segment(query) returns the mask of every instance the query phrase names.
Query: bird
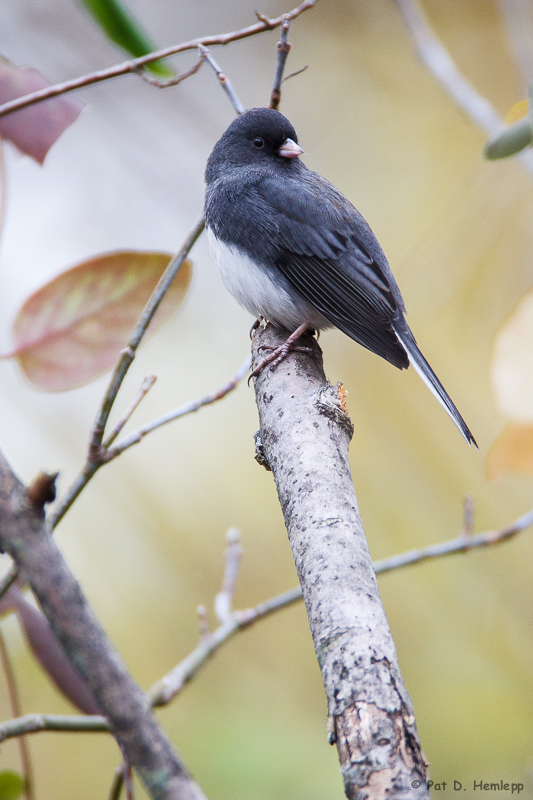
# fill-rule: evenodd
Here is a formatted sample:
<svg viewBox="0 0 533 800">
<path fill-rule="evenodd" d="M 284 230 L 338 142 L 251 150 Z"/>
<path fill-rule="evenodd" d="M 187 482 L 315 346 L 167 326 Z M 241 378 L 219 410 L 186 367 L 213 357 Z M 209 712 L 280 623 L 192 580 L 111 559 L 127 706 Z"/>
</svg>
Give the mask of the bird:
<svg viewBox="0 0 533 800">
<path fill-rule="evenodd" d="M 348 199 L 326 179 L 306 166 L 300 157 L 304 153 L 291 122 L 277 110 L 262 107 L 247 109 L 232 122 L 215 145 L 206 163 L 205 221 L 210 250 L 225 286 L 239 303 L 253 315 L 292 332 L 284 344 L 268 357 L 253 374 L 270 363 L 272 368 L 284 357 L 306 329 L 318 331 L 334 327 L 399 369 L 406 369 L 411 365 L 444 408 L 468 443 L 477 446 L 475 439 L 453 402 L 420 350 L 405 318 L 405 304 L 384 252 L 366 220 Z"/>
</svg>

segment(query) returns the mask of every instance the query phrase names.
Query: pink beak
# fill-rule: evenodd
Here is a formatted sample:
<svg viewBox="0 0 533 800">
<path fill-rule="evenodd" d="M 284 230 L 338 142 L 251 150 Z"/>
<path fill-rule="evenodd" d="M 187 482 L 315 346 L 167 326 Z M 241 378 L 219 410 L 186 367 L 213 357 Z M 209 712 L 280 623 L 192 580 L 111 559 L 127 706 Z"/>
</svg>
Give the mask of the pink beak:
<svg viewBox="0 0 533 800">
<path fill-rule="evenodd" d="M 297 157 L 304 153 L 304 150 L 290 138 L 287 138 L 282 144 L 278 150 L 278 154 L 283 157 L 292 159 Z"/>
</svg>

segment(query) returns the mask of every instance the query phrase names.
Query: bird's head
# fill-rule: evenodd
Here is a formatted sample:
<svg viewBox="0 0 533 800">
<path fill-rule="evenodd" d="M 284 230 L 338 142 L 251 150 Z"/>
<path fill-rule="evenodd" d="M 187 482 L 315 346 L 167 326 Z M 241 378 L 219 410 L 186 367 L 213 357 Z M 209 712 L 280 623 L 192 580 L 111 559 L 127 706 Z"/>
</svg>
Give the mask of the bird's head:
<svg viewBox="0 0 533 800">
<path fill-rule="evenodd" d="M 304 151 L 299 147 L 296 133 L 290 122 L 278 111 L 267 108 L 254 108 L 246 111 L 233 121 L 214 147 L 207 164 L 206 179 L 208 183 L 215 179 L 227 169 L 264 164 L 289 164 L 296 160 Z"/>
</svg>

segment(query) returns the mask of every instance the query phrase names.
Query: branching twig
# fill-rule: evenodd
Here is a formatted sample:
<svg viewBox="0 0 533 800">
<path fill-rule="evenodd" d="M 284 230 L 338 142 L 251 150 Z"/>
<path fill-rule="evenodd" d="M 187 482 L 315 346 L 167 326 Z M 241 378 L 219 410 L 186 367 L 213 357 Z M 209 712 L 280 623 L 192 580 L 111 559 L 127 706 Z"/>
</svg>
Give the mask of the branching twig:
<svg viewBox="0 0 533 800">
<path fill-rule="evenodd" d="M 142 67 L 133 71 L 146 82 L 158 88 L 166 88 L 178 85 L 186 79 L 197 73 L 204 62 L 203 59 L 199 59 L 190 70 L 182 73 L 176 77 L 165 80 L 157 79 L 151 75 Z"/>
<path fill-rule="evenodd" d="M 533 510 L 527 513 L 510 525 L 498 531 L 492 531 L 466 536 L 462 533 L 457 537 L 451 540 L 409 551 L 405 553 L 375 562 L 374 567 L 377 574 L 383 574 L 402 567 L 417 564 L 427 560 L 469 551 L 475 549 L 500 544 L 512 538 L 533 524 Z"/>
<path fill-rule="evenodd" d="M 51 528 L 55 527 L 99 468 L 142 440 L 149 433 L 174 420 L 195 412 L 203 407 L 214 403 L 223 398 L 235 389 L 250 367 L 250 356 L 248 356 L 234 376 L 225 384 L 217 390 L 198 399 L 187 403 L 180 407 L 154 420 L 137 430 L 129 434 L 114 447 L 106 449 L 104 444 L 99 462 L 87 462 L 49 517 L 49 524 Z M 0 579 L 0 599 L 4 595 L 19 576 L 19 570 L 13 564 Z"/>
<path fill-rule="evenodd" d="M 149 375 L 144 380 L 137 395 L 115 426 L 103 444 L 104 449 L 108 449 L 118 436 L 146 395 L 153 386 L 157 379 L 157 376 L 153 375 Z"/>
<path fill-rule="evenodd" d="M 212 404 L 223 398 L 235 389 L 250 367 L 250 357 L 248 356 L 234 376 L 225 384 L 217 390 L 198 399 L 187 403 L 148 423 L 125 437 L 114 447 L 110 448 L 105 456 L 105 461 L 109 462 L 126 450 L 139 442 L 149 433 L 179 418 L 197 411 L 204 406 Z"/>
<path fill-rule="evenodd" d="M 40 714 L 29 714 L 0 724 L 0 743 L 10 738 L 43 731 L 96 732 L 110 732 L 110 725 L 104 716 L 82 715 L 62 715 Z"/>
<path fill-rule="evenodd" d="M 302 73 L 308 69 L 309 65 L 305 65 L 305 66 L 291 73 L 283 78 L 282 83 L 283 83 L 292 78 Z"/>
<path fill-rule="evenodd" d="M 97 455 L 101 445 L 106 425 L 120 387 L 134 359 L 138 348 L 152 319 L 159 307 L 166 293 L 191 250 L 205 228 L 204 221 L 202 217 L 196 224 L 178 253 L 174 256 L 164 272 L 146 305 L 126 346 L 116 367 L 94 423 L 89 444 L 89 461 Z"/>
<path fill-rule="evenodd" d="M 231 82 L 225 73 L 223 73 L 221 69 L 210 53 L 208 49 L 199 43 L 198 48 L 202 59 L 209 65 L 216 75 L 220 85 L 228 97 L 236 113 L 239 115 L 243 113 L 244 107 L 241 102 L 236 93 Z"/>
<path fill-rule="evenodd" d="M 25 574 L 46 618 L 65 653 L 93 694 L 96 703 L 107 719 L 126 760 L 137 772 L 152 800 L 205 800 L 205 796 L 191 777 L 154 718 L 145 695 L 129 674 L 121 658 L 111 645 L 45 524 L 42 513 L 30 503 L 26 489 L 13 473 L 4 457 L 0 453 L 0 547 L 11 556 Z"/>
<path fill-rule="evenodd" d="M 250 37 L 280 26 L 285 18 L 294 19 L 315 5 L 318 0 L 305 0 L 300 5 L 288 13 L 273 19 L 269 19 L 262 15 L 258 15 L 259 22 L 248 27 L 224 34 L 201 37 L 121 63 L 110 68 L 94 72 L 47 88 L 13 100 L 0 106 L 0 117 L 47 99 L 110 79 L 123 75 L 134 73 L 147 64 L 189 50 L 197 49 L 199 44 L 209 47 L 215 45 L 225 45 L 231 42 Z"/>
<path fill-rule="evenodd" d="M 461 73 L 448 52 L 436 35 L 417 0 L 393 0 L 399 10 L 420 59 L 452 98 L 474 122 L 491 136 L 500 132 L 505 126 L 499 114 L 486 98 L 481 95 Z M 533 153 L 525 150 L 517 156 L 529 171 L 533 173 Z"/>
<path fill-rule="evenodd" d="M 55 527 L 96 472 L 105 462 L 105 449 L 101 448 L 107 422 L 119 390 L 126 375 L 135 357 L 137 350 L 148 327 L 164 296 L 190 251 L 204 229 L 204 222 L 201 218 L 187 238 L 181 249 L 171 261 L 157 285 L 139 319 L 127 346 L 122 352 L 91 430 L 86 463 L 81 471 L 54 509 L 49 519 L 50 527 Z"/>
<path fill-rule="evenodd" d="M 221 646 L 238 632 L 250 626 L 257 621 L 293 604 L 301 599 L 301 589 L 297 587 L 246 610 L 234 611 L 228 617 L 208 638 L 201 641 L 195 649 L 172 670 L 152 687 L 147 693 L 154 707 L 166 705 L 185 687 L 215 653 L 219 650 Z"/>
<path fill-rule="evenodd" d="M 170 672 L 153 686 L 147 693 L 153 705 L 157 707 L 165 705 L 175 698 L 217 651 L 236 634 L 263 619 L 302 600 L 302 592 L 299 586 L 248 609 L 232 611 L 227 619 Z M 513 523 L 498 531 L 485 532 L 466 537 L 462 534 L 450 540 L 374 562 L 374 568 L 377 575 L 383 574 L 428 560 L 461 553 L 506 542 L 533 524 L 533 509 Z M 0 724 L 0 743 L 6 739 L 26 734 L 44 731 L 95 732 L 109 732 L 109 726 L 105 718 L 97 716 L 70 716 L 32 714 Z"/>
<path fill-rule="evenodd" d="M 15 718 L 21 716 L 21 708 L 16 680 L 3 634 L 0 628 L 0 659 L 6 680 L 11 708 L 11 712 Z M 20 756 L 24 780 L 24 793 L 27 800 L 34 800 L 33 784 L 34 785 L 32 768 L 28 745 L 23 737 L 19 737 L 18 742 Z"/>
<path fill-rule="evenodd" d="M 290 18 L 285 16 L 282 23 L 280 41 L 277 46 L 278 51 L 278 55 L 274 80 L 269 107 L 277 110 L 281 99 L 281 86 L 287 58 L 292 45 L 288 42 L 288 37 L 290 26 Z"/>
</svg>

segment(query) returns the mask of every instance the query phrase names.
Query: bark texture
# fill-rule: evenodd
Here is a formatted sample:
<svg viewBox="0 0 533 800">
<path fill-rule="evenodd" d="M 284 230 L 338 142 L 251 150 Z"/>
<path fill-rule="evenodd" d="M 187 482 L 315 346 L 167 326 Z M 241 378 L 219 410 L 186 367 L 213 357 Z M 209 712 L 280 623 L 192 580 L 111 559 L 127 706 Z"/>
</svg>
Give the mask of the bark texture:
<svg viewBox="0 0 533 800">
<path fill-rule="evenodd" d="M 384 800 L 388 798 L 416 799 L 429 798 L 427 786 L 427 765 L 420 746 L 412 704 L 401 677 L 392 636 L 384 612 L 356 500 L 348 459 L 348 446 L 354 430 L 345 408 L 343 388 L 328 385 L 323 371 L 321 352 L 316 342 L 306 334 L 299 343 L 313 348 L 312 356 L 295 351 L 273 369 L 265 368 L 254 381 L 261 428 L 256 436 L 257 460 L 273 472 L 302 590 L 328 702 L 330 742 L 337 744 L 346 794 L 350 800 Z M 269 325 L 256 331 L 253 346 L 254 369 L 265 356 L 265 347 L 277 347 L 289 335 Z"/>
<path fill-rule="evenodd" d="M 4 457 L 0 453 L 0 548 L 10 554 L 27 579 L 67 656 L 90 688 L 99 708 L 106 717 L 128 763 L 137 771 L 151 798 L 155 800 L 205 800 L 205 795 L 190 776 L 152 715 L 149 701 L 138 685 L 131 678 L 121 658 L 111 645 L 83 594 L 79 585 L 46 527 L 43 511 L 32 502 L 31 494 L 13 473 Z"/>
</svg>

